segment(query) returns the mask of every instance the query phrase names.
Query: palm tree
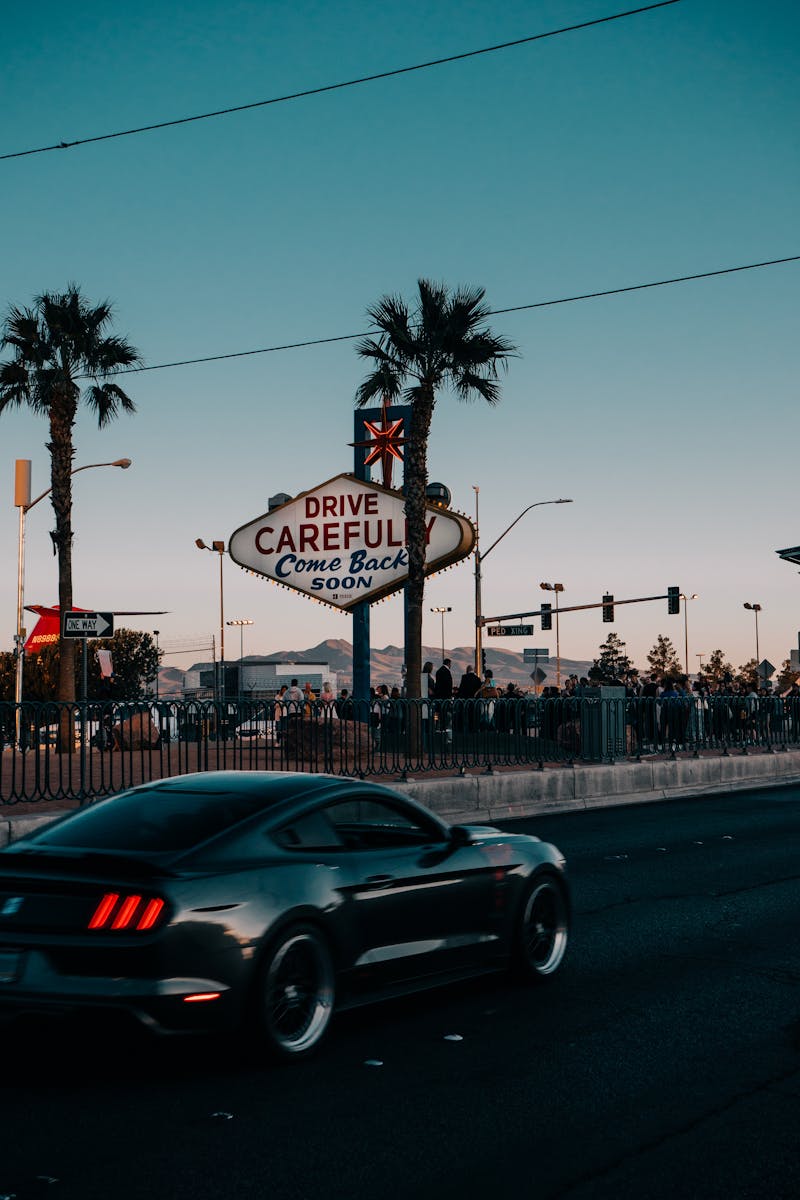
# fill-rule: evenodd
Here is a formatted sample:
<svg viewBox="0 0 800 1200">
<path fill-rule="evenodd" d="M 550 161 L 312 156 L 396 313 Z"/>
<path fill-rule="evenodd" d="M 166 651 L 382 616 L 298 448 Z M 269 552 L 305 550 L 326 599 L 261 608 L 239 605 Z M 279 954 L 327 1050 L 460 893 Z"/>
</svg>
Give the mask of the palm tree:
<svg viewBox="0 0 800 1200">
<path fill-rule="evenodd" d="M 451 291 L 444 285 L 421 279 L 413 312 L 400 297 L 385 296 L 368 310 L 368 316 L 379 331 L 378 336 L 365 338 L 356 346 L 359 356 L 372 362 L 374 368 L 357 389 L 356 406 L 365 407 L 381 396 L 392 402 L 400 399 L 412 407 L 412 421 L 405 448 L 406 511 L 409 565 L 407 592 L 409 645 L 405 646 L 408 696 L 419 698 L 422 662 L 422 626 L 425 568 L 425 515 L 428 438 L 438 391 L 447 387 L 465 402 L 480 396 L 493 406 L 499 401 L 498 366 L 504 366 L 517 349 L 505 339 L 493 335 L 484 323 L 489 313 L 483 288 L 461 288 Z"/>
<path fill-rule="evenodd" d="M 49 419 L 52 499 L 56 522 L 54 543 L 58 558 L 60 612 L 72 608 L 72 570 L 71 477 L 74 456 L 73 431 L 80 399 L 96 414 L 101 429 L 122 411 L 135 412 L 135 404 L 111 378 L 119 369 L 140 363 L 139 354 L 125 339 L 104 333 L 113 313 L 108 301 L 93 307 L 71 283 L 63 294 L 46 293 L 36 297 L 32 308 L 9 307 L 4 325 L 0 349 L 12 348 L 13 358 L 0 364 L 0 411 L 25 405 Z M 75 700 L 74 639 L 60 639 L 58 701 L 71 702 Z M 82 390 L 78 381 L 87 381 Z"/>
</svg>

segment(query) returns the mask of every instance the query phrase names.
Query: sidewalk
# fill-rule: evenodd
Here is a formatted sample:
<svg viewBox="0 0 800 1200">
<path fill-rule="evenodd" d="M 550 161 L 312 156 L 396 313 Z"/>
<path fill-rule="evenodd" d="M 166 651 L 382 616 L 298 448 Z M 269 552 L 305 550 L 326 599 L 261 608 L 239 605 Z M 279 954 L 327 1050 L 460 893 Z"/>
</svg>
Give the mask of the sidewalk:
<svg viewBox="0 0 800 1200">
<path fill-rule="evenodd" d="M 550 765 L 541 770 L 509 767 L 461 773 L 430 772 L 407 779 L 381 777 L 376 779 L 422 802 L 449 823 L 487 823 L 536 815 L 704 796 L 751 789 L 800 784 L 800 750 L 770 752 L 752 749 L 746 755 L 738 751 L 727 756 L 710 752 L 671 759 L 661 755 L 603 765 Z M 42 801 L 8 805 L 0 809 L 0 847 L 78 806 L 77 802 Z"/>
</svg>

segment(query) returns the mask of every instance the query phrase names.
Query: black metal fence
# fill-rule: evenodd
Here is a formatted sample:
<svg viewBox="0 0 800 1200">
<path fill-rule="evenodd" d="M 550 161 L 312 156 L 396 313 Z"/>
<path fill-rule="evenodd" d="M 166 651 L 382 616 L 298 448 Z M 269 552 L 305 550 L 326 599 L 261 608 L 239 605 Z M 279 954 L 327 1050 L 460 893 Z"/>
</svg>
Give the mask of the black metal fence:
<svg viewBox="0 0 800 1200">
<path fill-rule="evenodd" d="M 365 777 L 401 777 L 424 772 L 455 772 L 477 768 L 606 762 L 652 754 L 748 753 L 752 747 L 778 751 L 800 743 L 800 697 L 712 695 L 660 699 L 586 696 L 484 700 L 352 702 L 332 708 L 317 702 L 303 703 L 292 713 L 270 701 L 227 703 L 188 701 L 68 705 L 0 702 L 0 805 L 37 801 L 92 800 L 153 779 L 206 770 L 297 770 Z"/>
</svg>

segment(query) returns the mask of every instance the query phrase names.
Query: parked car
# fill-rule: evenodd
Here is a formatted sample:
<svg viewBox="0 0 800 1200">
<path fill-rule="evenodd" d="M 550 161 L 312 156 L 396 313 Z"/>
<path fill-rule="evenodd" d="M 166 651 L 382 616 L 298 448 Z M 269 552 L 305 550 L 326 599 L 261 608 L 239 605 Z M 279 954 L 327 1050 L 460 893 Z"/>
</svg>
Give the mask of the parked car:
<svg viewBox="0 0 800 1200">
<path fill-rule="evenodd" d="M 119 1009 L 156 1031 L 243 1029 L 276 1055 L 295 1059 L 314 1051 L 326 1033 L 333 1010 L 494 969 L 510 968 L 529 980 L 549 979 L 562 964 L 568 940 L 570 904 L 563 857 L 555 847 L 530 836 L 479 826 L 448 826 L 428 809 L 384 786 L 345 778 L 280 772 L 216 772 L 181 776 L 141 785 L 59 819 L 0 851 L 0 1016 L 36 1011 Z"/>
</svg>

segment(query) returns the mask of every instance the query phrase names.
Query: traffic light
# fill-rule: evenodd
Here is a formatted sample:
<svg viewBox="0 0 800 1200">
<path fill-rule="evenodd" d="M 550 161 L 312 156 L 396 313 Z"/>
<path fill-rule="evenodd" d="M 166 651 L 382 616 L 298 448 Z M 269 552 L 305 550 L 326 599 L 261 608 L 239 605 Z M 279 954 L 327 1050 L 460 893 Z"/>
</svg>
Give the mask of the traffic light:
<svg viewBox="0 0 800 1200">
<path fill-rule="evenodd" d="M 550 630 L 552 627 L 552 617 L 551 613 L 552 607 L 550 603 L 542 603 L 540 608 L 541 624 L 542 631 Z"/>
<path fill-rule="evenodd" d="M 483 676 L 485 676 L 487 669 L 486 651 L 482 647 L 481 652 L 481 671 Z"/>
<path fill-rule="evenodd" d="M 675 587 L 668 587 L 668 614 L 672 615 L 680 613 L 680 589 L 676 585 Z"/>
<path fill-rule="evenodd" d="M 612 623 L 614 622 L 614 599 L 613 594 L 603 594 L 603 601 L 602 616 L 603 622 Z"/>
</svg>

